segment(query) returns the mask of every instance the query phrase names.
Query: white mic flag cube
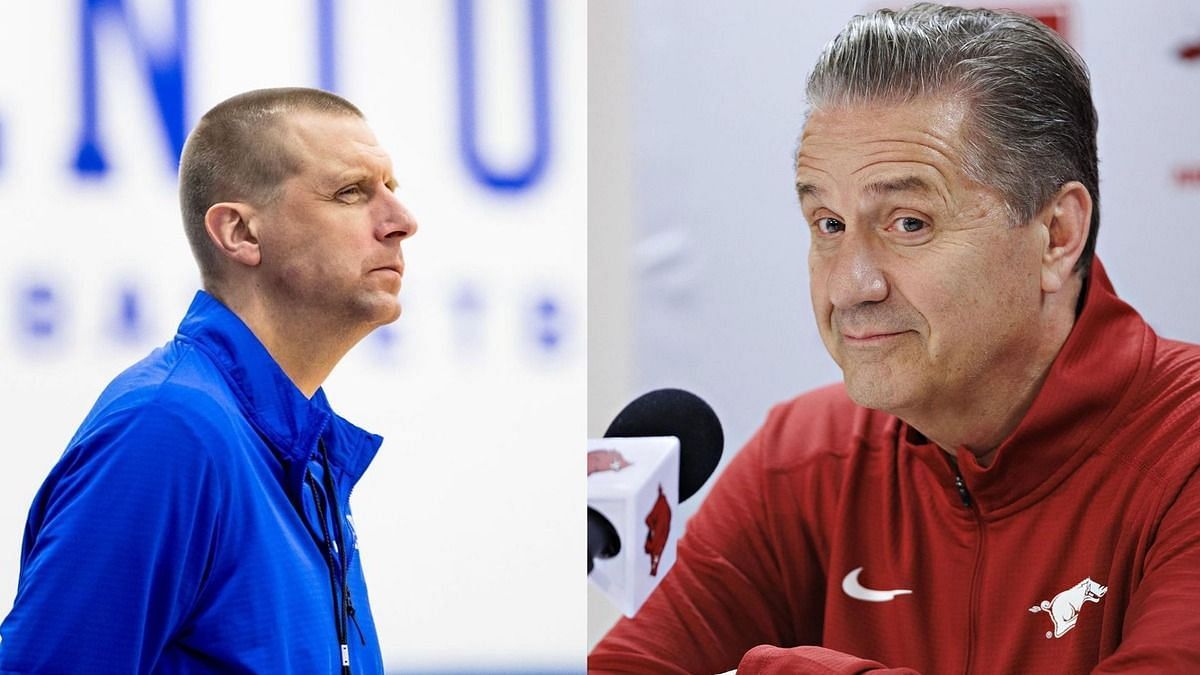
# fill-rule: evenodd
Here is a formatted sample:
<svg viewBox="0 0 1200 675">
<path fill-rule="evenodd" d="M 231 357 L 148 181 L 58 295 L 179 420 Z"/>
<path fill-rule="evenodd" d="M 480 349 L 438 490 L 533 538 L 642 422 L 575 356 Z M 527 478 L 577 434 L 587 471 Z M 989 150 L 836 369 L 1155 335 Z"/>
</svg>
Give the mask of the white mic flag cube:
<svg viewBox="0 0 1200 675">
<path fill-rule="evenodd" d="M 615 528 L 620 538 L 620 550 L 614 557 L 597 559 L 588 579 L 611 599 L 626 616 L 632 617 L 675 562 L 677 538 L 682 524 L 677 516 L 680 454 L 679 439 L 672 437 L 588 439 L 588 506 L 603 515 Z"/>
</svg>

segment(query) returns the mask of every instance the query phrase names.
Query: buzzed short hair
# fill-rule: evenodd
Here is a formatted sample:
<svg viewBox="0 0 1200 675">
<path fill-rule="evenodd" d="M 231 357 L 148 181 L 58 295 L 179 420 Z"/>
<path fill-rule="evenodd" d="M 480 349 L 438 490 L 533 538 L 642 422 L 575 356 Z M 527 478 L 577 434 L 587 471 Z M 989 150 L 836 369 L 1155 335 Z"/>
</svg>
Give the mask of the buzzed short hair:
<svg viewBox="0 0 1200 675">
<path fill-rule="evenodd" d="M 252 90 L 226 99 L 204 114 L 188 137 L 181 156 L 179 170 L 179 196 L 184 230 L 206 287 L 219 277 L 219 257 L 206 232 L 205 215 L 213 204 L 230 201 L 250 202 L 259 205 L 269 205 L 278 195 L 283 182 L 300 169 L 299 161 L 285 144 L 286 120 L 295 113 L 304 112 L 365 117 L 358 108 L 340 96 L 317 89 L 293 87 Z"/>
</svg>

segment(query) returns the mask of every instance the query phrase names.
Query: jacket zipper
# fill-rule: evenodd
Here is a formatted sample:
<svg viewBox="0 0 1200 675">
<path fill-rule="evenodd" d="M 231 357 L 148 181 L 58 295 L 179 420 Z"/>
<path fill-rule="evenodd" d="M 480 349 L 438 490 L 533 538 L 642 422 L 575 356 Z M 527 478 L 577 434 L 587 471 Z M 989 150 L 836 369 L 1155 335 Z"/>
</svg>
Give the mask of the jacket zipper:
<svg viewBox="0 0 1200 675">
<path fill-rule="evenodd" d="M 361 641 L 365 646 L 365 640 L 356 618 L 350 594 L 348 579 L 348 555 L 341 525 L 336 489 L 323 440 L 317 440 L 323 471 L 324 492 L 310 472 L 306 471 L 306 481 L 312 493 L 323 538 L 325 559 L 330 575 L 331 593 L 335 627 L 340 650 L 342 675 L 351 675 L 348 636 L 348 620 L 353 620 Z M 331 535 L 329 519 L 333 521 L 336 543 Z M 329 507 L 328 518 L 325 506 Z"/>
<path fill-rule="evenodd" d="M 325 505 L 316 481 L 310 473 L 306 477 L 306 481 L 313 495 L 314 503 L 324 540 L 323 545 L 324 558 L 329 572 L 330 578 L 332 606 L 334 611 L 334 622 L 340 649 L 342 671 L 343 675 L 350 674 L 348 644 L 344 636 L 343 621 L 343 615 L 339 608 L 344 603 L 339 597 L 340 586 L 336 569 L 334 547 L 326 517 Z"/>
<path fill-rule="evenodd" d="M 347 613 L 350 619 L 353 623 L 360 638 L 360 643 L 362 646 L 366 646 L 365 637 L 357 620 L 355 609 L 353 605 L 349 589 L 348 587 L 346 596 L 347 602 Z"/>
<path fill-rule="evenodd" d="M 964 508 L 970 510 L 975 522 L 978 536 L 977 540 L 976 557 L 973 570 L 968 609 L 968 636 L 964 673 L 968 675 L 972 672 L 975 641 L 976 642 L 980 572 L 984 555 L 985 533 L 981 514 L 970 494 L 956 462 L 954 466 L 955 476 L 955 485 Z"/>
<path fill-rule="evenodd" d="M 365 638 L 356 616 L 356 611 L 352 601 L 352 596 L 347 580 L 346 593 L 346 608 L 350 621 L 352 621 L 359 636 L 361 645 L 366 646 Z M 347 565 L 344 574 L 348 581 L 349 565 L 353 563 L 350 556 L 354 555 L 352 551 L 346 551 L 347 561 Z M 352 497 L 355 485 L 351 485 L 347 497 L 347 504 Z"/>
</svg>

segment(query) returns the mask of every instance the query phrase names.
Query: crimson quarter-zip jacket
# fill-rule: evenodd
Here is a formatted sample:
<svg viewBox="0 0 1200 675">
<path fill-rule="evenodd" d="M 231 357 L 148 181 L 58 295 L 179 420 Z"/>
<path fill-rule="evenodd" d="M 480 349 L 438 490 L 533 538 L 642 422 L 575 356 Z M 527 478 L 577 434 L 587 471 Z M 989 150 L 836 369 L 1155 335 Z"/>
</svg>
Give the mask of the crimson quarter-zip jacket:
<svg viewBox="0 0 1200 675">
<path fill-rule="evenodd" d="M 964 447 L 949 455 L 897 417 L 854 405 L 840 384 L 815 391 L 773 409 L 764 425 L 732 461 L 686 529 L 674 568 L 633 620 L 622 619 L 588 658 L 591 672 L 716 673 L 739 667 L 739 673 L 1200 673 L 1200 347 L 1160 338 L 1115 292 L 1097 260 L 1080 316 L 1028 412 L 985 468 Z"/>
</svg>

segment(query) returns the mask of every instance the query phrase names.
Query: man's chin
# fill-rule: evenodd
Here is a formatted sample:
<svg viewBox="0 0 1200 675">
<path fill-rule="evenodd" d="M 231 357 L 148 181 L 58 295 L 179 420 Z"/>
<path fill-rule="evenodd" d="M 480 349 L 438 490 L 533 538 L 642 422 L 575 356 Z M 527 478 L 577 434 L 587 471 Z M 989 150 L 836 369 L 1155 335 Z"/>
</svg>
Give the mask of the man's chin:
<svg viewBox="0 0 1200 675">
<path fill-rule="evenodd" d="M 358 309 L 360 315 L 372 328 L 382 326 L 396 321 L 402 313 L 402 307 L 396 294 L 381 294 L 368 300 L 364 298 Z"/>
<path fill-rule="evenodd" d="M 380 319 L 377 324 L 381 326 L 395 322 L 402 315 L 402 307 L 397 299 L 390 307 L 384 308 L 381 312 Z"/>
<path fill-rule="evenodd" d="M 905 392 L 900 391 L 891 377 L 869 376 L 862 374 L 852 374 L 844 373 L 844 381 L 847 393 L 856 404 L 863 407 L 888 412 L 893 412 L 904 407 Z"/>
</svg>

